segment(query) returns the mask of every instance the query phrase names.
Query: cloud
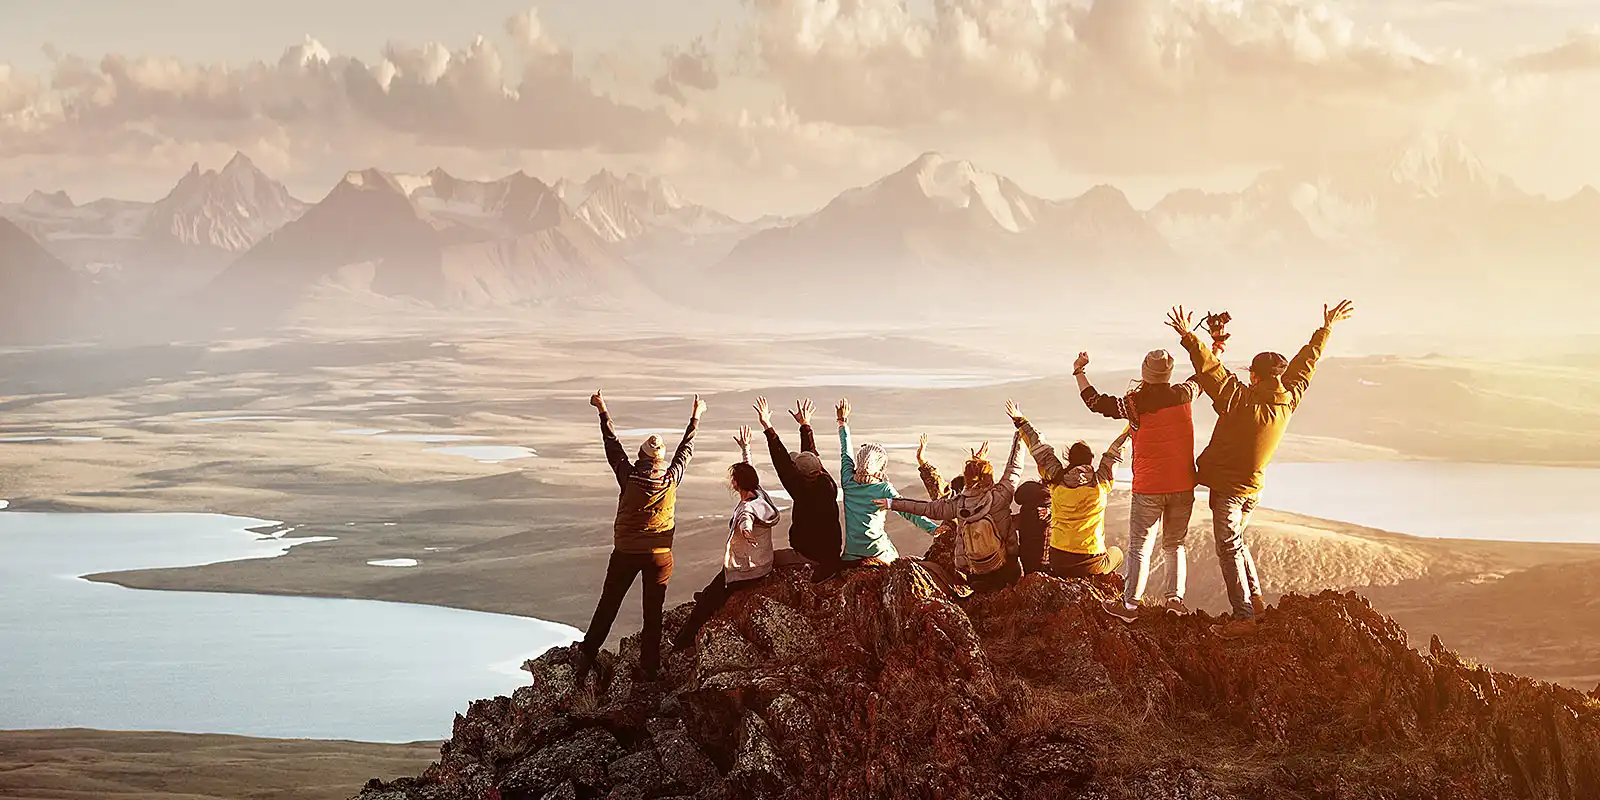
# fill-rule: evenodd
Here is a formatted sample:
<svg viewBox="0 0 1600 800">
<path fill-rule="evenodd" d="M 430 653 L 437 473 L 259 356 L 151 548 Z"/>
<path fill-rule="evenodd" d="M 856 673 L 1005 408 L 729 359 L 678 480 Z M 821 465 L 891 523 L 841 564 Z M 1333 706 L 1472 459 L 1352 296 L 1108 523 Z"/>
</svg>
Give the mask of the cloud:
<svg viewBox="0 0 1600 800">
<path fill-rule="evenodd" d="M 716 62 L 704 37 L 696 37 L 686 50 L 671 45 L 662 53 L 667 65 L 653 85 L 653 89 L 659 94 L 670 98 L 681 105 L 689 101 L 683 89 L 690 88 L 706 92 L 714 91 L 721 84 Z"/>
<path fill-rule="evenodd" d="M 57 54 L 45 93 L 7 68 L 0 78 L 0 156 L 90 152 L 107 147 L 176 143 L 246 141 L 281 132 L 313 143 L 334 132 L 405 138 L 424 145 L 543 150 L 593 149 L 606 152 L 634 152 L 656 148 L 675 126 L 662 109 L 626 103 L 604 94 L 576 68 L 573 54 L 550 39 L 531 10 L 505 22 L 516 52 L 508 59 L 489 38 L 480 36 L 464 48 L 452 49 L 436 42 L 420 45 L 391 44 L 376 61 L 331 53 L 314 38 L 286 49 L 277 61 L 242 64 L 191 63 L 168 57 L 109 55 L 96 62 Z M 34 121 L 25 129 L 17 120 L 24 116 Z"/>
<path fill-rule="evenodd" d="M 1293 157 L 1308 144 L 1391 135 L 1420 124 L 1426 115 L 1446 113 L 1459 96 L 1475 90 L 1483 79 L 1482 65 L 1462 55 L 1429 51 L 1392 27 L 1363 28 L 1325 5 L 1276 0 L 1096 0 L 1088 5 L 1062 0 L 945 0 L 923 15 L 898 0 L 817 3 L 806 0 L 755 0 L 758 59 L 798 114 L 806 119 L 894 129 L 983 127 L 1030 131 L 1049 140 L 1060 158 L 1072 167 L 1094 171 L 1162 170 L 1181 160 L 1188 166 Z"/>
<path fill-rule="evenodd" d="M 1600 70 L 1600 24 L 1589 29 L 1573 32 L 1565 42 L 1554 48 L 1525 55 L 1511 61 L 1512 68 L 1520 71 L 1534 73 L 1556 73 Z"/>
</svg>

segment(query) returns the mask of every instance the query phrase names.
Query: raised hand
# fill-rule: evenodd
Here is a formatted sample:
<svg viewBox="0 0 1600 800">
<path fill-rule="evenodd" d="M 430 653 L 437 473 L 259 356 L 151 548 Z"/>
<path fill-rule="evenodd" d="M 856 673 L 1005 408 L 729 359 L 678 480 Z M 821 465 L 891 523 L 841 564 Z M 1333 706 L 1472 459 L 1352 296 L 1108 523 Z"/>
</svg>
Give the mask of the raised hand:
<svg viewBox="0 0 1600 800">
<path fill-rule="evenodd" d="M 915 454 L 916 461 L 919 467 L 927 465 L 924 455 L 927 442 L 927 434 L 920 434 L 919 441 Z"/>
<path fill-rule="evenodd" d="M 1021 420 L 1023 417 L 1020 406 L 1015 400 L 1007 399 L 1005 409 L 1009 417 L 1014 420 Z"/>
<path fill-rule="evenodd" d="M 843 398 L 836 404 L 836 419 L 839 424 L 843 425 L 847 423 L 851 412 L 851 405 L 847 398 Z"/>
<path fill-rule="evenodd" d="M 1090 362 L 1090 358 L 1088 352 L 1080 352 L 1074 362 L 1073 366 L 1075 372 L 1081 372 L 1086 369 Z"/>
<path fill-rule="evenodd" d="M 814 403 L 808 398 L 796 401 L 796 410 L 789 412 L 797 424 L 804 426 L 809 424 L 810 417 L 814 410 Z"/>
<path fill-rule="evenodd" d="M 891 498 L 875 498 L 873 501 L 874 505 L 880 510 L 887 511 L 891 510 Z"/>
<path fill-rule="evenodd" d="M 1347 320 L 1353 316 L 1354 311 L 1354 307 L 1350 300 L 1345 299 L 1331 309 L 1326 305 L 1324 305 L 1324 313 L 1325 327 L 1331 328 L 1335 324 Z"/>
<path fill-rule="evenodd" d="M 692 414 L 692 418 L 697 421 L 701 419 L 707 408 L 706 402 L 702 400 L 697 393 L 693 400 L 694 405 Z"/>
<path fill-rule="evenodd" d="M 592 406 L 602 413 L 606 412 L 606 403 L 599 389 L 593 394 L 592 394 L 589 401 Z"/>
<path fill-rule="evenodd" d="M 751 441 L 751 429 L 747 426 L 741 426 L 734 438 L 735 443 L 743 449 L 748 447 Z"/>
<path fill-rule="evenodd" d="M 1186 312 L 1181 305 L 1175 307 L 1170 311 L 1165 323 L 1172 328 L 1182 336 L 1192 331 L 1193 327 L 1193 312 Z"/>
<path fill-rule="evenodd" d="M 771 429 L 770 417 L 771 411 L 770 405 L 767 399 L 763 396 L 759 396 L 753 407 L 757 415 L 759 423 L 764 430 Z"/>
</svg>

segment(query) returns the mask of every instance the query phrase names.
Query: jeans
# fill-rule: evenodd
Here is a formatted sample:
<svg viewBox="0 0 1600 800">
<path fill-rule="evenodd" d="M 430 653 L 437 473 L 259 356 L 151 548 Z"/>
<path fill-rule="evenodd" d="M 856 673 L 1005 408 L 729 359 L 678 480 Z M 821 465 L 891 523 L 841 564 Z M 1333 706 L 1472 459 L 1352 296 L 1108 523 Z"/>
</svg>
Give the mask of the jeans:
<svg viewBox="0 0 1600 800">
<path fill-rule="evenodd" d="M 1253 558 L 1243 538 L 1243 534 L 1258 503 L 1258 497 L 1227 496 L 1213 493 L 1210 500 L 1216 551 L 1234 617 L 1238 619 L 1251 619 L 1255 616 L 1250 598 L 1261 593 L 1259 580 Z"/>
<path fill-rule="evenodd" d="M 1151 562 L 1156 543 L 1155 537 L 1151 535 L 1156 522 L 1161 521 L 1161 552 L 1167 567 L 1164 599 L 1182 600 L 1186 590 L 1186 564 L 1185 541 L 1195 502 L 1195 494 L 1192 490 L 1187 492 L 1164 494 L 1132 494 L 1130 515 L 1130 533 L 1128 570 L 1123 599 L 1126 604 L 1137 604 L 1143 596 L 1152 566 Z"/>
<path fill-rule="evenodd" d="M 726 581 L 725 572 L 719 571 L 706 587 L 694 597 L 695 605 L 688 619 L 675 638 L 674 644 L 680 648 L 685 647 L 692 643 L 700 630 L 726 603 L 730 596 L 737 591 L 759 585 L 766 577 L 747 580 L 730 582 Z"/>
<path fill-rule="evenodd" d="M 672 552 L 638 554 L 613 551 L 610 557 L 599 600 L 581 646 L 583 656 L 577 682 L 582 682 L 608 635 L 620 607 L 636 577 L 643 576 L 643 627 L 641 637 L 641 668 L 647 678 L 655 676 L 660 664 L 660 644 L 663 610 L 667 587 L 673 568 Z"/>
</svg>

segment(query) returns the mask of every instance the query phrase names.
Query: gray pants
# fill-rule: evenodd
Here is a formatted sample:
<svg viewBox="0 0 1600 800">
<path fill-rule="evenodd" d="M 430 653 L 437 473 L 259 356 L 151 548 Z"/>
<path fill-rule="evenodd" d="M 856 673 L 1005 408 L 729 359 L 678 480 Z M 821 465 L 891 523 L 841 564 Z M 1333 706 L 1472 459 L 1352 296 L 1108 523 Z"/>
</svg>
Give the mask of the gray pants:
<svg viewBox="0 0 1600 800">
<path fill-rule="evenodd" d="M 1194 491 L 1165 494 L 1132 494 L 1127 578 L 1125 582 L 1124 603 L 1137 604 L 1143 596 L 1151 569 L 1156 540 L 1152 533 L 1157 522 L 1161 522 L 1161 554 L 1167 566 L 1164 599 L 1183 599 L 1186 589 L 1186 567 L 1185 540 L 1195 501 Z"/>
<path fill-rule="evenodd" d="M 1258 502 L 1258 497 L 1229 496 L 1212 493 L 1210 500 L 1216 551 L 1233 614 L 1236 619 L 1253 619 L 1254 613 L 1251 598 L 1262 593 L 1255 563 L 1243 536 Z"/>
</svg>

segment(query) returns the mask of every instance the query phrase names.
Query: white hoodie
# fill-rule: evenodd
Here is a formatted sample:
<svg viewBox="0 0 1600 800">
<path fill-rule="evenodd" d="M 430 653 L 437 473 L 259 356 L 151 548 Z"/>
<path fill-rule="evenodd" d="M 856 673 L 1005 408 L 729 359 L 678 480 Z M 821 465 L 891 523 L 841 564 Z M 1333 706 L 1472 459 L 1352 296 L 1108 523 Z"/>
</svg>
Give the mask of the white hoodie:
<svg viewBox="0 0 1600 800">
<path fill-rule="evenodd" d="M 724 556 L 724 580 L 729 583 L 760 578 L 770 573 L 773 566 L 773 553 L 772 532 L 780 520 L 780 514 L 765 491 L 761 490 L 755 499 L 741 501 L 735 509 L 730 520 L 730 533 Z"/>
</svg>

